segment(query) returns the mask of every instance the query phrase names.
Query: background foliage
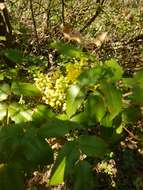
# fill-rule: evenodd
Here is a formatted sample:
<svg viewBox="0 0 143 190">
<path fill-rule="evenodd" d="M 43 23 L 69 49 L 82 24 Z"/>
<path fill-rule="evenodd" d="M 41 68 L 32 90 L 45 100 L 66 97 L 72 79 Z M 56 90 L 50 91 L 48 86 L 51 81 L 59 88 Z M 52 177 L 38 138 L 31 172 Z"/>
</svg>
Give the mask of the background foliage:
<svg viewBox="0 0 143 190">
<path fill-rule="evenodd" d="M 22 0 L 14 1 L 6 0 L 5 5 L 0 1 L 0 47 L 0 58 L 1 62 L 0 69 L 0 190 L 33 190 L 66 189 L 70 190 L 91 189 L 135 189 L 139 190 L 143 188 L 142 162 L 143 158 L 143 125 L 142 121 L 143 111 L 143 50 L 142 46 L 143 38 L 143 2 L 138 0 L 134 1 L 122 0 L 116 1 L 86 0 L 82 1 L 32 0 Z M 69 38 L 65 37 L 61 24 L 65 27 L 70 26 Z M 100 37 L 107 33 L 106 40 Z M 82 43 L 77 42 L 82 38 Z"/>
</svg>

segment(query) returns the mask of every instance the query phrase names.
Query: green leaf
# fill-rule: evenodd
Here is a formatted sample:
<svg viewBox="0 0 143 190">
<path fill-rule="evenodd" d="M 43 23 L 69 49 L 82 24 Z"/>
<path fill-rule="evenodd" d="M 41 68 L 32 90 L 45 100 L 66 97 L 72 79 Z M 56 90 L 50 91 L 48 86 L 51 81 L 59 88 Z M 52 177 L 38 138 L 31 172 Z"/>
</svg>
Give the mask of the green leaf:
<svg viewBox="0 0 143 190">
<path fill-rule="evenodd" d="M 0 103 L 0 120 L 3 120 L 7 113 L 8 105 L 4 103 Z"/>
<path fill-rule="evenodd" d="M 4 73 L 0 73 L 0 80 L 4 80 Z"/>
<path fill-rule="evenodd" d="M 92 121 L 96 123 L 96 122 L 100 122 L 104 115 L 105 115 L 106 111 L 105 105 L 102 97 L 98 95 L 92 95 L 88 97 L 86 105 L 85 110 L 86 113 L 88 118 L 92 120 Z"/>
<path fill-rule="evenodd" d="M 18 63 L 23 61 L 23 56 L 21 52 L 17 49 L 8 49 L 4 50 L 4 55 L 11 61 L 15 63 Z"/>
<path fill-rule="evenodd" d="M 61 120 L 55 119 L 50 120 L 52 119 L 49 120 L 49 121 L 42 125 L 42 126 L 39 130 L 40 137 L 41 136 L 46 138 L 55 137 L 59 137 L 63 136 L 69 132 L 69 126 L 64 124 L 64 120 L 62 123 Z"/>
<path fill-rule="evenodd" d="M 64 181 L 64 175 L 66 163 L 66 158 L 63 158 L 63 159 L 57 168 L 55 172 L 50 180 L 49 184 L 52 185 L 58 185 L 63 183 Z"/>
<path fill-rule="evenodd" d="M 88 156 L 94 156 L 99 158 L 103 158 L 104 156 L 108 151 L 108 145 L 100 138 L 96 136 L 91 136 L 86 135 L 79 137 L 79 146 L 82 152 Z"/>
<path fill-rule="evenodd" d="M 21 140 L 23 136 L 23 131 L 22 127 L 16 126 L 11 126 L 9 127 L 3 127 L 0 131 L 0 163 L 5 163 L 14 162 L 18 160 L 19 159 L 19 155 L 21 148 Z"/>
<path fill-rule="evenodd" d="M 54 117 L 55 116 L 57 115 L 53 112 L 52 111 L 47 105 L 41 105 L 43 104 L 36 106 L 35 110 L 34 108 L 34 113 L 32 117 L 34 118 L 32 119 L 38 120 L 49 117 L 50 118 Z"/>
<path fill-rule="evenodd" d="M 81 91 L 80 87 L 77 85 L 72 85 L 69 89 L 67 94 L 67 98 L 66 105 L 67 105 L 66 112 L 69 117 L 70 117 L 75 114 L 81 105 L 84 100 L 84 97 L 82 92 Z"/>
<path fill-rule="evenodd" d="M 113 120 L 110 114 L 108 112 L 102 119 L 100 124 L 104 126 L 105 127 L 113 127 Z"/>
<path fill-rule="evenodd" d="M 91 166 L 87 161 L 83 160 L 79 162 L 76 166 L 74 170 L 73 179 L 73 190 L 92 190 L 96 189 L 94 187 L 94 181 L 91 169 Z"/>
<path fill-rule="evenodd" d="M 13 82 L 11 87 L 11 91 L 15 94 L 17 95 L 32 96 L 38 96 L 40 95 L 40 91 L 34 86 L 30 83 L 17 82 Z"/>
<path fill-rule="evenodd" d="M 6 164 L 1 167 L 0 168 L 0 190 L 25 190 L 24 183 L 24 177 L 21 171 L 15 166 L 13 165 L 15 164 L 10 165 L 6 165 Z"/>
<path fill-rule="evenodd" d="M 143 85 L 135 85 L 132 91 L 132 95 L 131 98 L 134 103 L 139 105 L 143 105 Z"/>
<path fill-rule="evenodd" d="M 16 123 L 27 122 L 25 121 L 30 121 L 32 120 L 32 116 L 33 114 L 32 110 L 28 109 L 27 109 L 25 105 L 23 105 L 16 103 L 11 103 L 8 108 L 8 112 L 9 116 L 13 122 L 14 121 Z"/>
<path fill-rule="evenodd" d="M 108 81 L 112 81 L 112 82 L 120 80 L 122 78 L 123 70 L 121 66 L 119 65 L 115 59 L 112 59 L 105 61 L 104 67 L 107 69 L 112 72 L 112 77 L 109 78 Z"/>
<path fill-rule="evenodd" d="M 82 129 L 83 127 L 83 126 L 77 123 L 70 121 L 58 120 L 60 119 L 54 118 L 49 118 L 41 127 L 39 130 L 39 134 L 44 138 L 57 137 L 62 137 L 66 134 L 71 130 L 76 129 Z"/>
<path fill-rule="evenodd" d="M 111 119 L 112 119 L 116 116 L 121 112 L 122 104 L 122 96 L 121 91 L 116 88 L 116 87 L 111 84 L 107 83 L 102 83 L 101 86 L 101 91 L 103 92 L 105 101 L 109 112 L 110 114 Z"/>
<path fill-rule="evenodd" d="M 0 85 L 0 101 L 6 100 L 8 96 L 9 96 L 11 92 L 10 87 L 7 83 L 3 83 L 5 84 Z"/>
<path fill-rule="evenodd" d="M 4 36 L 0 36 L 0 41 L 6 41 L 6 37 Z"/>
<path fill-rule="evenodd" d="M 71 118 L 71 121 L 77 122 L 84 125 L 85 123 L 85 126 L 88 122 L 88 118 L 86 113 L 84 112 L 82 112 L 77 114 Z"/>
<path fill-rule="evenodd" d="M 95 85 L 97 85 L 100 79 L 104 79 L 103 78 L 104 73 L 102 67 L 98 66 L 99 67 L 88 69 L 90 70 L 87 70 L 80 74 L 80 77 L 79 75 L 78 80 L 79 86 L 84 87 Z"/>
<path fill-rule="evenodd" d="M 140 118 L 141 120 L 141 111 L 139 107 L 135 106 L 131 106 L 127 108 L 123 111 L 122 115 L 123 119 L 123 121 L 126 123 L 134 123 L 138 121 Z"/>
<path fill-rule="evenodd" d="M 132 90 L 132 94 L 131 98 L 135 104 L 143 105 L 143 69 L 141 69 L 141 70 L 137 72 L 133 78 L 134 83 L 133 86 Z"/>
<path fill-rule="evenodd" d="M 26 161 L 29 166 L 37 167 L 39 165 L 44 165 L 51 164 L 53 161 L 53 152 L 49 145 L 48 145 L 47 141 L 38 136 L 36 132 L 35 128 L 33 129 L 31 128 L 27 130 L 21 142 L 22 150 L 23 159 Z"/>
<path fill-rule="evenodd" d="M 53 42 L 51 45 L 52 47 L 58 49 L 60 53 L 66 56 L 71 57 L 81 58 L 86 56 L 80 49 L 73 45 L 66 44 L 62 42 L 58 41 L 60 42 Z"/>
<path fill-rule="evenodd" d="M 61 120 L 68 120 L 70 118 L 66 115 L 68 114 L 59 114 L 55 117 Z"/>
<path fill-rule="evenodd" d="M 143 85 L 143 69 L 142 69 L 138 71 L 133 78 L 135 80 L 135 84 Z"/>
<path fill-rule="evenodd" d="M 125 87 L 132 88 L 134 83 L 134 82 L 133 78 L 123 78 L 122 81 Z"/>
<path fill-rule="evenodd" d="M 76 162 L 79 158 L 80 157 L 80 153 L 77 145 L 76 142 L 72 141 L 74 142 L 67 142 L 63 147 L 59 153 L 56 161 L 53 167 L 52 172 L 52 179 L 55 174 L 60 164 L 64 158 L 66 159 L 66 163 L 65 164 L 63 180 L 65 180 L 72 174 L 73 170 L 73 168 Z"/>
</svg>

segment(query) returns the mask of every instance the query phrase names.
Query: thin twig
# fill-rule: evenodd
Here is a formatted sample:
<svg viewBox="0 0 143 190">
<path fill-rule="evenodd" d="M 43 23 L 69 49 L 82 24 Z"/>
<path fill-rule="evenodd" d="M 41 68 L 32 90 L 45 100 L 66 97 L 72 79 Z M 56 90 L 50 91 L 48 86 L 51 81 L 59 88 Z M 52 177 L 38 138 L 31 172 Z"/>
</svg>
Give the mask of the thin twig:
<svg viewBox="0 0 143 190">
<path fill-rule="evenodd" d="M 36 21 L 34 15 L 33 4 L 32 0 L 30 0 L 30 7 L 32 19 L 34 29 L 34 33 L 37 44 L 38 47 L 39 45 L 39 41 L 37 31 Z"/>
<path fill-rule="evenodd" d="M 122 128 L 134 139 L 138 141 L 139 141 L 141 140 L 137 138 L 139 137 L 137 137 L 130 131 L 125 127 Z"/>
<path fill-rule="evenodd" d="M 104 3 L 105 0 L 101 0 L 103 1 L 99 4 L 101 5 L 98 5 L 96 12 L 85 25 L 80 31 L 81 32 L 82 32 L 88 27 L 92 24 L 93 20 L 94 22 L 95 20 L 102 10 L 101 7 Z"/>
<path fill-rule="evenodd" d="M 62 18 L 62 24 L 66 23 L 65 22 L 64 9 L 65 9 L 64 4 L 65 6 L 64 0 L 61 0 L 61 6 Z"/>
<path fill-rule="evenodd" d="M 124 94 L 123 95 L 124 98 L 128 96 L 132 95 L 132 92 L 128 92 Z"/>
<path fill-rule="evenodd" d="M 47 15 L 46 13 L 47 17 L 46 20 L 47 30 L 49 28 L 49 24 L 50 16 L 51 6 L 52 0 L 49 0 L 49 2 L 47 10 Z"/>
</svg>

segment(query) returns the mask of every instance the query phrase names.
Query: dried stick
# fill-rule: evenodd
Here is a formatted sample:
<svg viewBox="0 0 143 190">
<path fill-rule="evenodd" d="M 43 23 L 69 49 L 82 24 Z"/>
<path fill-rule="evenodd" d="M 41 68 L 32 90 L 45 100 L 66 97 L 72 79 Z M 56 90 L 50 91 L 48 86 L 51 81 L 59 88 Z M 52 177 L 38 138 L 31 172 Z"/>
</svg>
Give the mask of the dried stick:
<svg viewBox="0 0 143 190">
<path fill-rule="evenodd" d="M 46 13 L 47 17 L 46 20 L 47 30 L 49 28 L 49 24 L 50 16 L 51 6 L 52 0 L 49 0 L 49 2 L 47 10 L 47 15 Z"/>
<path fill-rule="evenodd" d="M 137 138 L 139 137 L 137 137 L 130 131 L 125 127 L 122 128 L 132 137 L 130 138 L 132 138 L 138 141 L 139 141 L 141 140 Z"/>
<path fill-rule="evenodd" d="M 39 46 L 39 42 L 37 30 L 36 21 L 34 15 L 33 4 L 32 0 L 30 0 L 30 7 L 32 19 L 34 29 L 34 33 L 37 44 L 37 46 Z"/>
<path fill-rule="evenodd" d="M 97 17 L 100 13 L 102 11 L 101 6 L 104 4 L 105 0 L 102 0 L 102 1 L 98 7 L 95 14 L 94 14 L 86 24 L 80 31 L 81 32 L 83 32 L 86 28 L 90 26 L 91 24 Z"/>
<path fill-rule="evenodd" d="M 64 13 L 65 5 L 64 0 L 61 0 L 61 6 L 62 18 L 62 24 L 66 23 L 65 22 L 65 18 Z"/>
</svg>

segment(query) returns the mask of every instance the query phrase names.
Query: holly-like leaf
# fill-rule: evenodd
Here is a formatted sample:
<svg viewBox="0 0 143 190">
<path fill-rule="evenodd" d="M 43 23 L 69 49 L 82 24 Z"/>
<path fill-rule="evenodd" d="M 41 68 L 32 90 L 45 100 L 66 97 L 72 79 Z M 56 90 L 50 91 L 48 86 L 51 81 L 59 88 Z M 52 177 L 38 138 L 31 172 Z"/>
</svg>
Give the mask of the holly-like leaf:
<svg viewBox="0 0 143 190">
<path fill-rule="evenodd" d="M 4 164 L 0 166 L 0 190 L 25 190 L 24 183 L 24 177 L 21 171 L 15 166 L 13 165 L 15 164 L 10 165 Z"/>
<path fill-rule="evenodd" d="M 104 73 L 102 67 L 99 66 L 95 68 L 92 68 L 81 73 L 79 77 L 78 76 L 78 80 L 79 86 L 84 87 L 86 87 L 96 85 L 98 84 L 99 80 L 103 78 Z"/>
<path fill-rule="evenodd" d="M 133 79 L 135 80 L 135 84 L 143 85 L 143 69 L 142 69 L 138 71 L 135 75 Z"/>
<path fill-rule="evenodd" d="M 29 166 L 37 167 L 37 165 L 44 165 L 51 164 L 53 161 L 53 152 L 49 145 L 48 145 L 47 141 L 38 136 L 35 129 L 36 128 L 32 129 L 33 128 L 27 130 L 21 142 L 22 150 L 22 154 L 24 159 Z"/>
<path fill-rule="evenodd" d="M 23 61 L 23 56 L 21 52 L 17 49 L 8 49 L 4 50 L 4 55 L 11 61 L 15 63 L 18 63 Z"/>
<path fill-rule="evenodd" d="M 141 111 L 139 107 L 135 106 L 131 106 L 127 108 L 123 111 L 122 115 L 123 119 L 123 121 L 126 123 L 134 123 L 138 121 L 140 118 L 141 120 Z"/>
<path fill-rule="evenodd" d="M 19 159 L 19 155 L 21 148 L 21 140 L 23 136 L 23 131 L 22 127 L 16 126 L 12 126 L 10 127 L 3 127 L 0 131 L 0 163 L 7 163 L 11 162 L 16 161 Z"/>
<path fill-rule="evenodd" d="M 59 165 L 58 166 L 55 172 L 50 180 L 49 184 L 52 185 L 58 185 L 63 183 L 64 181 L 64 175 L 66 163 L 66 158 L 63 158 L 63 159 Z"/>
<path fill-rule="evenodd" d="M 8 105 L 5 103 L 0 103 L 0 120 L 3 120 L 4 118 L 7 114 Z"/>
<path fill-rule="evenodd" d="M 70 121 L 66 121 L 55 118 L 49 118 L 41 127 L 39 130 L 39 135 L 43 138 L 59 137 L 63 137 L 66 134 L 71 130 L 78 129 L 82 129 L 83 127 L 83 126 L 75 122 Z"/>
<path fill-rule="evenodd" d="M 73 116 L 77 111 L 81 105 L 84 100 L 84 97 L 82 91 L 81 93 L 81 88 L 77 85 L 72 85 L 69 89 L 67 95 L 67 99 L 66 103 L 67 107 L 66 108 L 66 112 L 69 117 Z"/>
<path fill-rule="evenodd" d="M 88 156 L 94 156 L 99 158 L 103 158 L 104 156 L 108 151 L 108 145 L 100 138 L 96 136 L 92 136 L 84 135 L 80 137 L 79 138 L 79 146 L 82 152 Z"/>
<path fill-rule="evenodd" d="M 112 77 L 111 77 L 107 80 L 110 81 L 114 82 L 120 80 L 122 78 L 123 70 L 121 66 L 119 65 L 115 59 L 111 59 L 106 61 L 105 62 L 104 66 L 107 70 L 108 68 L 112 73 Z"/>
<path fill-rule="evenodd" d="M 86 113 L 88 118 L 92 120 L 94 122 L 100 122 L 103 117 L 104 116 L 106 112 L 106 108 L 102 97 L 98 95 L 92 95 L 88 97 L 87 103 L 85 109 Z"/>
<path fill-rule="evenodd" d="M 73 45 L 66 44 L 60 41 L 58 42 L 53 42 L 51 45 L 52 47 L 58 49 L 60 53 L 66 56 L 70 57 L 74 57 L 79 58 L 87 56 L 78 48 Z"/>
<path fill-rule="evenodd" d="M 110 118 L 112 119 L 116 116 L 121 112 L 122 104 L 122 96 L 121 91 L 116 88 L 116 87 L 109 83 L 102 83 L 101 86 L 101 91 L 103 92 L 105 101 L 109 112 L 110 114 Z"/>
<path fill-rule="evenodd" d="M 9 96 L 11 92 L 10 87 L 7 83 L 3 83 L 5 84 L 0 85 L 0 101 L 6 100 L 8 96 L 8 94 Z"/>
<path fill-rule="evenodd" d="M 50 182 L 51 185 L 55 185 L 59 184 L 63 182 L 66 178 L 72 174 L 73 168 L 76 162 L 79 158 L 80 155 L 78 147 L 76 143 L 74 142 L 69 142 L 67 143 L 66 143 L 59 153 L 58 157 L 56 161 L 52 170 L 52 176 Z M 62 178 L 60 173 L 59 175 L 57 172 L 58 171 L 59 173 L 59 168 L 61 168 L 61 164 L 63 167 L 62 163 L 64 159 L 65 160 L 64 164 L 64 168 L 63 169 L 65 170 L 62 170 L 63 174 L 62 172 Z M 55 184 L 55 180 L 56 180 L 56 184 Z"/>
<path fill-rule="evenodd" d="M 13 82 L 11 87 L 11 91 L 15 94 L 17 95 L 32 96 L 38 96 L 40 95 L 40 91 L 34 86 L 30 83 L 17 82 Z"/>
<path fill-rule="evenodd" d="M 94 182 L 92 173 L 91 168 L 91 166 L 87 161 L 83 160 L 79 162 L 74 169 L 73 182 L 73 190 L 94 190 Z"/>
<path fill-rule="evenodd" d="M 138 85 L 134 86 L 134 87 L 132 91 L 132 95 L 131 98 L 134 103 L 139 105 L 143 105 L 143 86 L 139 85 Z"/>
<path fill-rule="evenodd" d="M 14 102 L 10 104 L 8 108 L 8 112 L 9 116 L 13 122 L 14 121 L 16 123 L 26 122 L 27 121 L 31 121 L 32 119 L 32 114 L 33 114 L 32 110 L 28 109 L 27 109 L 25 105 L 21 105 L 15 102 Z"/>
</svg>

